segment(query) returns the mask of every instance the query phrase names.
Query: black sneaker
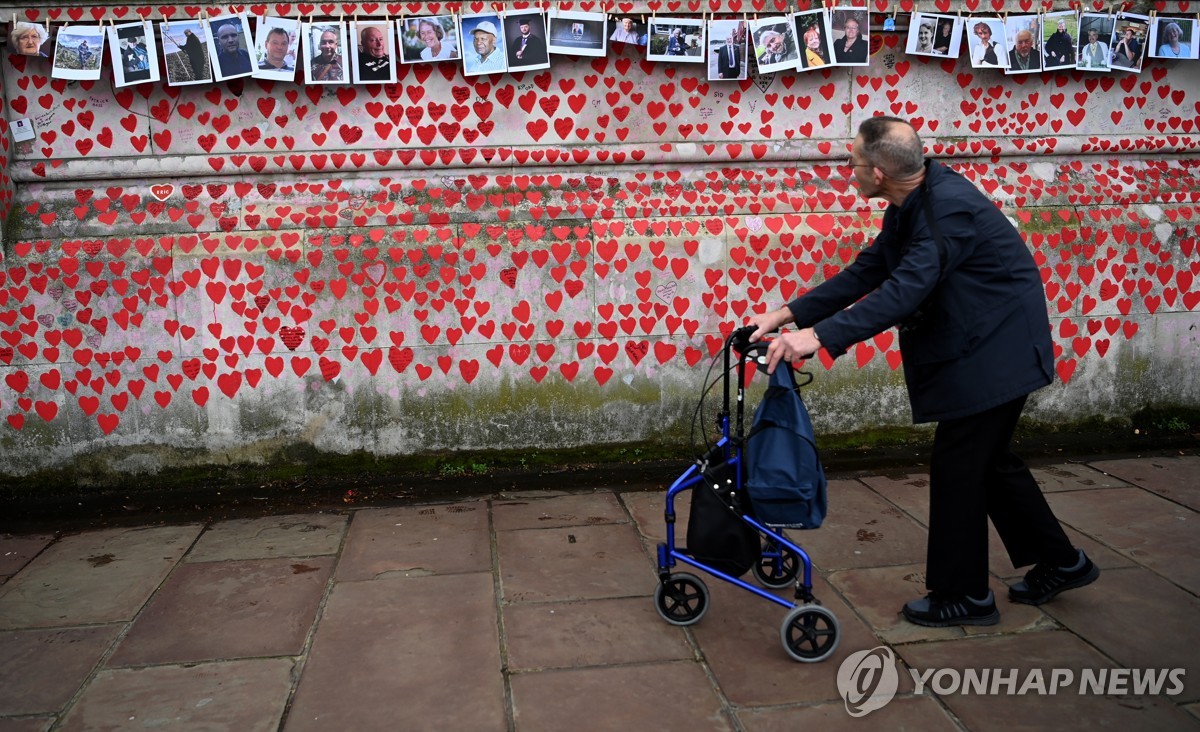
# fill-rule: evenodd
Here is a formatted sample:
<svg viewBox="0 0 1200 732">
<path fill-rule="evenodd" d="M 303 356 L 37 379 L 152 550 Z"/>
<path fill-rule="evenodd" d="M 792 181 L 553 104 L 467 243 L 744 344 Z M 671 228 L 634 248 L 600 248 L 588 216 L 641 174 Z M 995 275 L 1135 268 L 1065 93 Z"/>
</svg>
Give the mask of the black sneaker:
<svg viewBox="0 0 1200 732">
<path fill-rule="evenodd" d="M 995 625 L 1000 616 L 990 589 L 984 599 L 974 599 L 964 595 L 950 596 L 942 596 L 931 593 L 925 597 L 907 603 L 902 610 L 903 615 L 909 622 L 928 627 L 945 627 L 959 625 Z"/>
<path fill-rule="evenodd" d="M 1100 569 L 1079 549 L 1079 561 L 1075 567 L 1065 568 L 1052 567 L 1046 564 L 1038 564 L 1025 575 L 1024 579 L 1009 588 L 1009 599 L 1014 602 L 1033 605 L 1040 605 L 1052 599 L 1063 591 L 1084 586 L 1093 582 L 1100 576 Z"/>
</svg>

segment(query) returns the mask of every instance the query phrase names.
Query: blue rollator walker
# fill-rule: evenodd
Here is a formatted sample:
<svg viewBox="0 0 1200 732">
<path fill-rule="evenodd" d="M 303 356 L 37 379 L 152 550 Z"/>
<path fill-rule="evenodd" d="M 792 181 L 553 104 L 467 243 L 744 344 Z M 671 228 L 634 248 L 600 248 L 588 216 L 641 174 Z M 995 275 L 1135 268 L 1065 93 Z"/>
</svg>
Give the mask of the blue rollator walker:
<svg viewBox="0 0 1200 732">
<path fill-rule="evenodd" d="M 716 419 L 722 436 L 706 454 L 696 460 L 669 488 L 665 503 L 666 541 L 657 545 L 659 583 L 655 592 L 655 607 L 662 618 L 673 625 L 686 626 L 698 622 L 709 608 L 709 590 L 696 574 L 674 571 L 678 562 L 694 567 L 787 609 L 780 632 L 783 647 L 793 659 L 803 662 L 818 662 L 830 657 L 839 643 L 839 624 L 833 613 L 818 603 L 812 593 L 812 563 L 807 553 L 788 538 L 778 526 L 761 522 L 745 489 L 747 472 L 744 421 L 745 372 L 748 360 L 760 358 L 768 343 L 748 343 L 755 326 L 735 330 L 724 342 L 723 407 Z M 698 498 L 718 507 L 705 509 L 707 515 L 728 523 L 721 529 L 739 545 L 741 559 L 728 561 L 719 550 L 707 552 L 676 546 L 675 500 L 681 493 L 692 490 L 692 520 L 696 519 Z M 787 600 L 739 578 L 748 567 L 761 587 L 777 590 L 795 584 L 794 602 Z M 732 425 L 730 407 L 731 355 L 736 350 L 736 405 Z M 697 491 L 707 491 L 710 495 L 697 495 Z M 795 387 L 789 372 L 787 382 Z M 693 534 L 689 523 L 689 544 Z M 790 368 L 784 362 L 779 369 Z"/>
</svg>

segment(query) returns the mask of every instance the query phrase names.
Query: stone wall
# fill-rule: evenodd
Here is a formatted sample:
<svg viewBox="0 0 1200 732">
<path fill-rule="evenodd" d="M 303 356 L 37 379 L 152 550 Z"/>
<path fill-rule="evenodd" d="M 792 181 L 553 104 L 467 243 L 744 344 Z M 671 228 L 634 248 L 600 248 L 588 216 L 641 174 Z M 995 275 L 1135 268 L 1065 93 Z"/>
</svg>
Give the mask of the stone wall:
<svg viewBox="0 0 1200 732">
<path fill-rule="evenodd" d="M 1027 414 L 1050 424 L 1126 415 L 1151 404 L 1198 406 L 1200 386 L 1196 373 L 1200 261 L 1200 62 L 1150 60 L 1141 75 L 1068 72 L 1015 76 L 907 56 L 890 34 L 867 67 L 781 74 L 738 82 L 707 81 L 702 67 L 648 63 L 629 47 L 595 60 L 555 57 L 548 71 L 465 78 L 457 64 L 404 66 L 398 85 L 329 87 L 248 80 L 179 88 L 158 84 L 114 90 L 109 82 L 50 81 L 46 62 L 9 56 L 3 65 L 7 116 L 35 118 L 40 138 L 33 154 L 7 159 L 6 177 L 17 181 L 0 279 L 0 472 L 13 477 L 82 463 L 127 475 L 196 463 L 268 463 L 300 444 L 328 452 L 392 456 L 451 449 L 502 449 L 686 439 L 709 362 L 729 328 L 818 284 L 849 262 L 877 231 L 883 208 L 858 197 L 844 161 L 856 125 L 877 112 L 908 117 L 921 129 L 929 154 L 951 164 L 997 200 L 1024 236 L 1043 270 L 1056 343 L 1058 383 L 1038 393 Z M 909 423 L 895 334 L 887 331 L 832 362 L 822 353 L 807 395 L 819 432 L 848 432 Z"/>
</svg>

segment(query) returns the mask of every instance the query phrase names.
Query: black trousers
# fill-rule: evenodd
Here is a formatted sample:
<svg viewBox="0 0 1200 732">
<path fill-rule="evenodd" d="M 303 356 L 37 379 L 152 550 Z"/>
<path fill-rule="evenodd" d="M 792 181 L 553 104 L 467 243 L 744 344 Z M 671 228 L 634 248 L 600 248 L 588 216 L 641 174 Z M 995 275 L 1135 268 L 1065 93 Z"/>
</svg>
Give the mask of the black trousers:
<svg viewBox="0 0 1200 732">
<path fill-rule="evenodd" d="M 988 518 L 993 522 L 1015 568 L 1046 561 L 1057 566 L 1069 566 L 1077 562 L 1077 554 L 1046 501 L 1028 467 L 1012 451 L 1009 444 L 1027 397 L 1023 397 L 968 417 L 940 422 L 936 428 L 930 467 L 930 514 L 926 580 L 927 589 L 933 593 L 983 595 L 988 589 Z"/>
</svg>

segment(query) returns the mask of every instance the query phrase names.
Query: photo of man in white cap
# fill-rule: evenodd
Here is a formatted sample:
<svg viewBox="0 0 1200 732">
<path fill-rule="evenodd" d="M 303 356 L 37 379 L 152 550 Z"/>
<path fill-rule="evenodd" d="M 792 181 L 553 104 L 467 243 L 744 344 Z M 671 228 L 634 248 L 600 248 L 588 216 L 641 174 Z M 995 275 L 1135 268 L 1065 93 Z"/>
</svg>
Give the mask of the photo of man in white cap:
<svg viewBox="0 0 1200 732">
<path fill-rule="evenodd" d="M 464 63 L 464 71 L 466 75 L 477 75 L 503 72 L 507 70 L 507 60 L 504 49 L 505 43 L 503 32 L 499 29 L 500 19 L 495 15 L 462 16 L 462 36 L 472 38 L 471 47 L 465 50 L 463 55 Z"/>
</svg>

